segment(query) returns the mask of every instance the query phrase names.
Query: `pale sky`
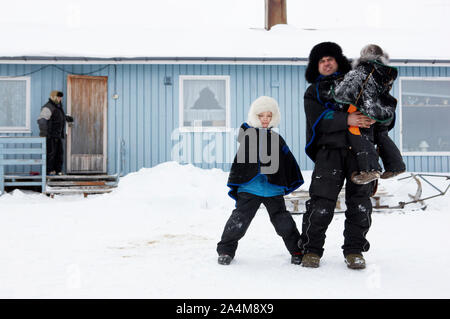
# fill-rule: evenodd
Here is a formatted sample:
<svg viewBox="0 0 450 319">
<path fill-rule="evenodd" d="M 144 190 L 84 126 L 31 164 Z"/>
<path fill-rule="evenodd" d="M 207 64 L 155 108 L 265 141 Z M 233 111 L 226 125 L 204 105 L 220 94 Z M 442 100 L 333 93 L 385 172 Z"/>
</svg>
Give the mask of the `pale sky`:
<svg viewBox="0 0 450 319">
<path fill-rule="evenodd" d="M 240 28 L 245 27 L 264 28 L 264 0 L 125 0 L 69 0 L 65 1 L 55 0 L 24 0 L 8 1 L 2 0 L 0 7 L 0 24 L 12 26 L 17 25 L 28 26 L 37 25 L 60 26 L 75 28 L 86 26 L 106 27 L 111 25 L 126 26 L 139 26 L 151 28 L 166 28 L 183 26 L 196 27 L 213 26 L 217 28 Z M 301 28 L 339 28 L 360 26 L 394 28 L 409 26 L 419 26 L 425 28 L 449 28 L 450 1 L 446 0 L 327 0 L 316 1 L 287 0 L 288 16 L 288 24 Z"/>
<path fill-rule="evenodd" d="M 352 0 L 329 1 L 327 0 L 318 1 L 288 0 L 287 4 L 288 8 L 288 22 L 300 27 L 320 27 L 324 28 L 361 26 L 381 28 L 399 28 L 407 26 L 417 26 L 423 28 L 438 28 L 450 25 L 448 22 L 450 11 L 450 1 L 446 0 Z"/>
</svg>

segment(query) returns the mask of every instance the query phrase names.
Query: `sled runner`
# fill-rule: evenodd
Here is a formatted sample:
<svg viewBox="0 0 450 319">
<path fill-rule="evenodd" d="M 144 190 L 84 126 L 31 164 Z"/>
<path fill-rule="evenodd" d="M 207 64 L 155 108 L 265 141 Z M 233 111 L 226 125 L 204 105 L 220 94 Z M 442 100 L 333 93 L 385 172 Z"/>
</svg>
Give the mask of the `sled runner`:
<svg viewBox="0 0 450 319">
<path fill-rule="evenodd" d="M 419 203 L 423 206 L 420 208 L 424 211 L 427 207 L 424 202 L 425 201 L 436 197 L 445 195 L 450 187 L 450 181 L 444 191 L 440 189 L 424 177 L 437 177 L 444 178 L 448 181 L 450 180 L 450 175 L 428 174 L 423 174 L 421 173 L 417 174 L 411 173 L 411 175 L 406 177 L 401 178 L 398 180 L 402 180 L 412 178 L 416 181 L 417 185 L 417 189 L 415 195 L 408 194 L 412 201 L 404 202 L 399 202 L 397 206 L 383 205 L 377 208 L 384 209 L 403 209 L 406 205 L 414 203 Z M 439 192 L 437 194 L 423 198 L 421 198 L 422 194 L 422 186 L 421 182 L 419 178 L 423 180 L 433 188 Z"/>
</svg>

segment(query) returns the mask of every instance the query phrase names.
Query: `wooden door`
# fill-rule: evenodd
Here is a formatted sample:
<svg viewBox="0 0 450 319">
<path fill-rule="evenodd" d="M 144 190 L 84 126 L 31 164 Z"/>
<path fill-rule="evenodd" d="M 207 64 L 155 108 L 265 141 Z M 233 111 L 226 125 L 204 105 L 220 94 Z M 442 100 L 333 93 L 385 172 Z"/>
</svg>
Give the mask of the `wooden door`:
<svg viewBox="0 0 450 319">
<path fill-rule="evenodd" d="M 66 164 L 68 173 L 77 174 L 102 173 L 106 173 L 107 169 L 107 87 L 107 77 L 101 76 L 90 76 L 68 75 L 67 111 L 74 119 L 73 124 L 68 124 L 67 137 L 67 160 Z"/>
</svg>

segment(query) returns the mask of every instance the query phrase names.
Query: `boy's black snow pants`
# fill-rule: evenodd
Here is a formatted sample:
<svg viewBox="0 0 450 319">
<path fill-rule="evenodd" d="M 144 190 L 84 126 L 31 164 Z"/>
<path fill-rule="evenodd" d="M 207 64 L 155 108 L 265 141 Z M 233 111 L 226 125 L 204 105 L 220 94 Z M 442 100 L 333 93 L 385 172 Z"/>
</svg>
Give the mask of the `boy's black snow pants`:
<svg viewBox="0 0 450 319">
<path fill-rule="evenodd" d="M 383 163 L 385 171 L 396 172 L 400 172 L 405 170 L 406 166 L 402 158 L 401 152 L 396 145 L 389 136 L 387 130 L 382 130 L 375 132 L 374 138 L 375 136 L 375 143 L 378 145 L 379 155 Z"/>
<path fill-rule="evenodd" d="M 369 230 L 371 223 L 372 204 L 370 198 L 375 182 L 363 185 L 358 185 L 351 182 L 351 173 L 357 169 L 356 157 L 350 149 L 328 149 L 323 147 L 318 150 L 310 187 L 310 199 L 306 203 L 306 212 L 303 216 L 301 239 L 298 244 L 303 253 L 314 253 L 320 256 L 323 255 L 326 231 L 333 217 L 338 196 L 343 186 L 344 180 L 347 180 L 345 188 L 346 218 L 345 223 L 343 251 L 344 256 L 353 253 L 361 253 L 369 250 L 370 245 L 365 236 Z"/>
<path fill-rule="evenodd" d="M 233 258 L 238 245 L 238 241 L 244 236 L 261 203 L 265 205 L 269 214 L 272 223 L 278 235 L 281 236 L 287 248 L 291 255 L 297 254 L 301 251 L 298 246 L 298 242 L 300 235 L 295 223 L 291 215 L 286 209 L 283 196 L 267 197 L 261 197 L 253 194 L 241 192 L 238 195 L 236 206 L 226 224 L 220 241 L 217 246 L 217 250 L 218 254 L 228 254 Z"/>
</svg>

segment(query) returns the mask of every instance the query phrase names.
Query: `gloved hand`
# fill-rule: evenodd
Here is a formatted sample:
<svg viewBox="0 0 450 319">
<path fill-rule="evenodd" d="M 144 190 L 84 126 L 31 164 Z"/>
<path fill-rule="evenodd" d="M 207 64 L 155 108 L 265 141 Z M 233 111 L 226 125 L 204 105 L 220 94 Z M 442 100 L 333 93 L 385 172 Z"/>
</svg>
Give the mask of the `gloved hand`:
<svg viewBox="0 0 450 319">
<path fill-rule="evenodd" d="M 74 120 L 72 116 L 68 115 L 66 115 L 65 118 L 68 123 L 70 123 L 74 122 Z"/>
</svg>

